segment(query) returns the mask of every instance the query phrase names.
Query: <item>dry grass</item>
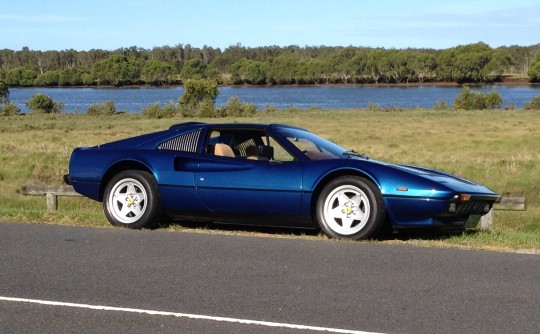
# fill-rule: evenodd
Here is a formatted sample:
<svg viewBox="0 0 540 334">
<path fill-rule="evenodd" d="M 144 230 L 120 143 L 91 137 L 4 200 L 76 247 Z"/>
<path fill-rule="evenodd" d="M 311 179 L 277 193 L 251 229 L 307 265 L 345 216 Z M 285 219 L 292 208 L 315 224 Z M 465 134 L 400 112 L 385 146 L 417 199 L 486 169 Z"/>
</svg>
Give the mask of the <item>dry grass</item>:
<svg viewBox="0 0 540 334">
<path fill-rule="evenodd" d="M 290 111 L 261 112 L 255 118 L 201 119 L 196 121 L 223 122 L 253 122 L 284 123 L 304 127 L 345 147 L 366 153 L 374 159 L 425 166 L 460 175 L 481 183 L 502 194 L 527 196 L 529 211 L 519 213 L 505 212 L 498 213 L 494 233 L 443 239 L 437 242 L 455 244 L 469 243 L 507 248 L 540 248 L 540 190 L 540 113 L 536 111 L 482 111 L 466 112 L 426 110 L 384 111 L 354 110 L 296 110 Z M 60 183 L 67 170 L 70 153 L 76 146 L 89 146 L 167 128 L 172 124 L 193 119 L 146 119 L 139 115 L 124 114 L 112 116 L 62 115 L 31 115 L 2 118 L 0 124 L 0 182 L 2 191 L 0 195 L 0 219 L 14 221 L 107 225 L 100 204 L 86 199 L 60 199 L 60 210 L 52 215 L 44 212 L 44 199 L 18 195 L 16 190 L 24 183 Z"/>
</svg>

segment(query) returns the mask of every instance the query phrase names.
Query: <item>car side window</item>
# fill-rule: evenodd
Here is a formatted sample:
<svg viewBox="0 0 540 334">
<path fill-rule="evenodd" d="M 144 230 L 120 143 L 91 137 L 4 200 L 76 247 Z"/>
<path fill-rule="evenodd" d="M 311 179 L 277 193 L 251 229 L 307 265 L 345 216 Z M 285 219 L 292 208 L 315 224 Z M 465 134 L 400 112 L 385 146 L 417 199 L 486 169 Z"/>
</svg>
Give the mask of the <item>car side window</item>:
<svg viewBox="0 0 540 334">
<path fill-rule="evenodd" d="M 296 161 L 295 157 L 290 154 L 284 147 L 271 137 L 268 137 L 268 146 L 273 147 L 274 155 L 274 159 L 277 161 L 285 162 Z"/>
<path fill-rule="evenodd" d="M 196 130 L 188 133 L 182 134 L 178 136 L 168 140 L 158 145 L 157 148 L 159 150 L 167 150 L 184 152 L 197 153 L 199 145 L 199 141 L 201 130 Z"/>
</svg>

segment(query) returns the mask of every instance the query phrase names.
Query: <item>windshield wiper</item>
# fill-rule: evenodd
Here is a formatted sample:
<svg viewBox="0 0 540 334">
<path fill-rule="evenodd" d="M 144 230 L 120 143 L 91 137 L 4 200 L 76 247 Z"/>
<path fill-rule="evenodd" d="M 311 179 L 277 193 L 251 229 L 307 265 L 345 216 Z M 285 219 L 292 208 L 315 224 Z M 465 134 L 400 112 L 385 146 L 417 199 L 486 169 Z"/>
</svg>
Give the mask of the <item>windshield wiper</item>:
<svg viewBox="0 0 540 334">
<path fill-rule="evenodd" d="M 352 156 L 362 158 L 368 160 L 369 160 L 369 156 L 364 153 L 358 153 L 353 150 L 349 150 L 344 152 L 343 151 L 342 155 L 347 156 L 349 158 Z"/>
</svg>

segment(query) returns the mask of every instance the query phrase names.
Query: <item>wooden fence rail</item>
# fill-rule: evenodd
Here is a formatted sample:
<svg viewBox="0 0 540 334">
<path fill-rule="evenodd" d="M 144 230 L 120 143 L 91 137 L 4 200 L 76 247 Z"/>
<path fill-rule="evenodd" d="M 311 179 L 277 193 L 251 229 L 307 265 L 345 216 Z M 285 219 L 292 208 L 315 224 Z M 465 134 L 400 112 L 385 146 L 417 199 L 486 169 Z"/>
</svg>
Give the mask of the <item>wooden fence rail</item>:
<svg viewBox="0 0 540 334">
<path fill-rule="evenodd" d="M 51 212 L 57 210 L 58 206 L 58 196 L 83 196 L 76 192 L 72 186 L 68 185 L 23 185 L 20 190 L 20 194 L 24 195 L 41 196 L 46 196 L 46 202 L 47 210 Z"/>
<path fill-rule="evenodd" d="M 58 196 L 82 196 L 74 190 L 72 186 L 68 185 L 23 185 L 20 190 L 21 195 L 46 196 L 46 202 L 47 210 L 51 212 L 57 210 L 58 206 Z M 489 230 L 493 223 L 495 210 L 520 211 L 526 211 L 527 206 L 525 197 L 511 197 L 507 196 L 502 198 L 501 202 L 495 204 L 488 214 L 481 217 L 479 227 L 482 230 Z"/>
<path fill-rule="evenodd" d="M 504 196 L 499 203 L 495 203 L 492 209 L 489 213 L 481 217 L 479 227 L 482 230 L 487 230 L 491 229 L 494 219 L 495 214 L 494 210 L 519 211 L 526 211 L 527 208 L 526 199 L 525 197 L 516 197 Z"/>
</svg>

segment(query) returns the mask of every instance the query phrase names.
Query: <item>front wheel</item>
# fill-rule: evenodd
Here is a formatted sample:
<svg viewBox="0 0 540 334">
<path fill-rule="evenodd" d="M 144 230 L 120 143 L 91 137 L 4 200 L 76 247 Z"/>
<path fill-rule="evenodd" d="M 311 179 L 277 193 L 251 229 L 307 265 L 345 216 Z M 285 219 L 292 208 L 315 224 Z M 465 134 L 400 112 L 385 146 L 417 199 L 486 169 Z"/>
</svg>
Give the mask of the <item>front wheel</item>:
<svg viewBox="0 0 540 334">
<path fill-rule="evenodd" d="M 134 229 L 147 228 L 156 225 L 161 214 L 158 190 L 156 182 L 153 176 L 148 172 L 136 170 L 128 170 L 115 175 L 109 182 L 105 188 L 103 204 L 105 214 L 110 223 L 116 226 L 128 227 Z"/>
<path fill-rule="evenodd" d="M 385 212 L 383 200 L 379 190 L 373 183 L 363 178 L 355 176 L 345 176 L 334 179 L 324 187 L 317 201 L 316 213 L 319 225 L 324 233 L 328 236 L 334 238 L 343 238 L 357 240 L 372 238 L 377 235 L 384 223 L 385 217 Z"/>
</svg>

